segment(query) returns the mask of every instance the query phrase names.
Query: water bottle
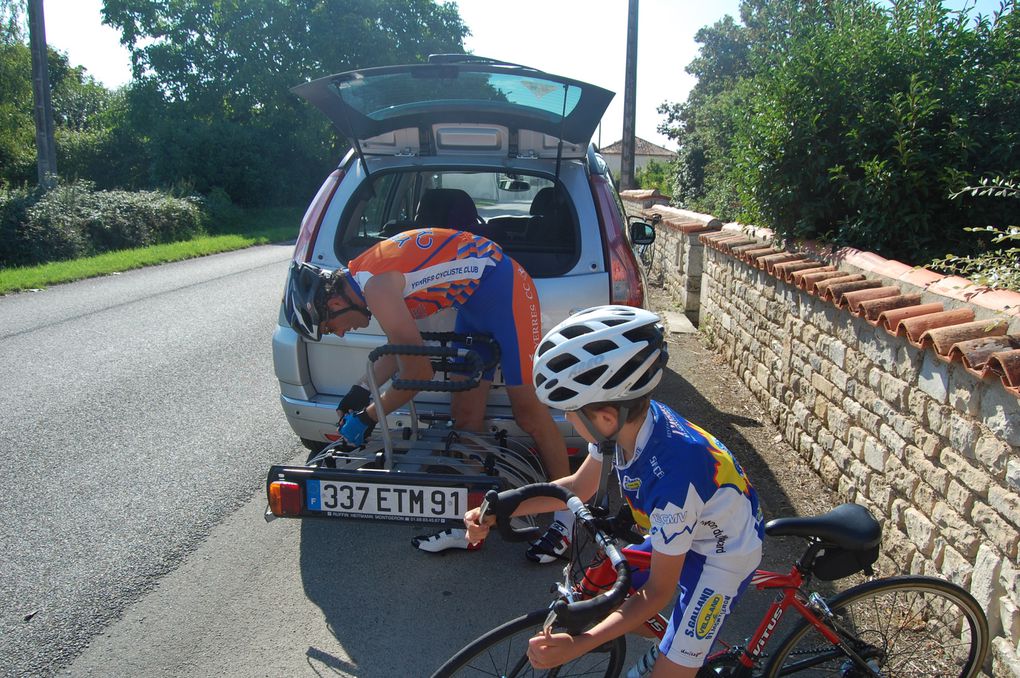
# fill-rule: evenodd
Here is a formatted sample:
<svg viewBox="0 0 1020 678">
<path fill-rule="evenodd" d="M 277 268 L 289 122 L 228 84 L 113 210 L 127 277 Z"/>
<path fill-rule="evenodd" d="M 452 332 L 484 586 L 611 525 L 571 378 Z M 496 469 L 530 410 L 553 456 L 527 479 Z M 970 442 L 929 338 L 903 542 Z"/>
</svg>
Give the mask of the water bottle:
<svg viewBox="0 0 1020 678">
<path fill-rule="evenodd" d="M 650 674 L 655 663 L 660 653 L 657 643 L 651 647 L 630 669 L 627 673 L 625 678 L 641 678 Z"/>
</svg>

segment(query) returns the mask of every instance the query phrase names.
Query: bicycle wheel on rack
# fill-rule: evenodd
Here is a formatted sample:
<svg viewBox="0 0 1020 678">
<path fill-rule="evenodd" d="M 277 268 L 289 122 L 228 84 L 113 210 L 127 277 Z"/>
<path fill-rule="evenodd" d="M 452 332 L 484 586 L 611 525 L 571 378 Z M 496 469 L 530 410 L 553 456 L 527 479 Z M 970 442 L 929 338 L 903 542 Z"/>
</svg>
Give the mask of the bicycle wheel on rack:
<svg viewBox="0 0 1020 678">
<path fill-rule="evenodd" d="M 986 617 L 972 596 L 960 587 L 942 580 L 923 576 L 903 576 L 870 581 L 851 588 L 826 601 L 833 615 L 830 623 L 841 638 L 884 678 L 905 676 L 958 678 L 977 676 L 987 655 L 990 641 Z M 773 653 L 764 671 L 764 676 L 831 676 L 852 677 L 870 675 L 856 667 L 843 652 L 828 641 L 805 620 L 801 620 Z"/>
<path fill-rule="evenodd" d="M 528 661 L 526 654 L 529 640 L 540 631 L 549 611 L 541 610 L 515 619 L 491 630 L 462 649 L 433 674 L 431 678 L 476 677 L 526 677 L 545 676 L 561 678 L 580 676 L 615 678 L 622 671 L 627 646 L 623 637 L 617 638 L 600 648 L 559 667 L 547 671 L 534 669 Z"/>
</svg>

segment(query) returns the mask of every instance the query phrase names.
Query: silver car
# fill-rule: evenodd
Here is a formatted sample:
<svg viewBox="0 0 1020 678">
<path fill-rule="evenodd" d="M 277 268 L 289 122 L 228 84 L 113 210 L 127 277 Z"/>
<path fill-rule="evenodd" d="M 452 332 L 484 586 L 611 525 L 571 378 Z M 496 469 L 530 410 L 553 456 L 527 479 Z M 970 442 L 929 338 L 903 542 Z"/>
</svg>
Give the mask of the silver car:
<svg viewBox="0 0 1020 678">
<path fill-rule="evenodd" d="M 355 146 L 324 182 L 304 216 L 293 259 L 331 269 L 347 262 L 370 246 L 405 229 L 427 226 L 469 230 L 498 242 L 534 279 L 541 304 L 543 328 L 550 328 L 575 310 L 604 303 L 644 306 L 644 282 L 630 242 L 646 242 L 655 235 L 645 223 L 627 227 L 621 202 L 605 163 L 589 141 L 613 94 L 602 88 L 522 66 L 458 55 L 432 57 L 428 63 L 357 70 L 327 77 L 296 87 L 294 91 L 321 109 Z M 281 403 L 291 426 L 307 447 L 316 449 L 337 438 L 337 401 L 365 377 L 369 352 L 386 341 L 375 320 L 365 329 L 308 343 L 290 328 L 281 309 L 273 340 L 274 363 L 281 390 Z M 521 435 L 511 416 L 509 402 L 497 371 L 485 420 L 491 430 Z M 448 412 L 449 393 L 421 392 L 415 399 L 415 412 Z M 451 308 L 419 322 L 421 331 L 451 331 L 456 311 Z M 570 448 L 583 447 L 561 415 L 555 413 Z"/>
</svg>

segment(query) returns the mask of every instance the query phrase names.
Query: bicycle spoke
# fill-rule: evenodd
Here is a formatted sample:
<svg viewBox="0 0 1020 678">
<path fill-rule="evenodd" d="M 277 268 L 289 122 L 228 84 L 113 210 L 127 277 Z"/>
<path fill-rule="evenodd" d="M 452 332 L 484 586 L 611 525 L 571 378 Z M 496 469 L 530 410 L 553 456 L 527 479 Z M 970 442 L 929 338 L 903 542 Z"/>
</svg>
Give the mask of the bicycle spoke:
<svg viewBox="0 0 1020 678">
<path fill-rule="evenodd" d="M 857 677 L 872 675 L 873 670 L 884 677 L 953 677 L 970 674 L 978 668 L 987 646 L 987 630 L 979 608 L 965 592 L 945 582 L 917 577 L 867 583 L 835 598 L 830 606 L 833 616 L 829 621 L 848 648 L 868 664 L 868 669 L 857 665 L 849 656 L 833 646 L 811 626 L 798 627 L 776 652 L 776 656 L 770 664 L 771 675 L 788 675 Z"/>
</svg>

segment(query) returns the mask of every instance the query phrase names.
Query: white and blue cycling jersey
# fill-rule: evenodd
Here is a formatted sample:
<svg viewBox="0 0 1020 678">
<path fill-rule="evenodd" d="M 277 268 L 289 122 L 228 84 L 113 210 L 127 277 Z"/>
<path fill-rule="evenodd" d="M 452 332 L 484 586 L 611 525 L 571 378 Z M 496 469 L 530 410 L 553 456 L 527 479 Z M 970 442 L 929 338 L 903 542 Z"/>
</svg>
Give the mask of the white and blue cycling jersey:
<svg viewBox="0 0 1020 678">
<path fill-rule="evenodd" d="M 736 459 L 714 436 L 689 422 L 661 403 L 653 401 L 637 436 L 634 455 L 626 464 L 616 466 L 620 487 L 638 525 L 645 529 L 649 536 L 640 548 L 673 556 L 686 555 L 678 584 L 680 591 L 659 650 L 681 666 L 700 667 L 722 625 L 760 561 L 763 536 L 763 520 L 756 493 Z M 636 589 L 644 585 L 648 572 L 636 573 L 631 585 Z M 602 460 L 596 445 L 589 446 L 589 452 L 596 461 Z"/>
<path fill-rule="evenodd" d="M 665 405 L 653 400 L 637 438 L 633 458 L 616 469 L 621 489 L 638 525 L 648 532 L 653 549 L 668 555 L 680 555 L 690 550 L 714 560 L 744 559 L 760 552 L 763 536 L 762 518 L 756 493 L 739 464 L 725 446 L 712 435 L 689 422 Z M 591 445 L 589 451 L 596 460 L 601 460 L 597 446 Z"/>
</svg>

